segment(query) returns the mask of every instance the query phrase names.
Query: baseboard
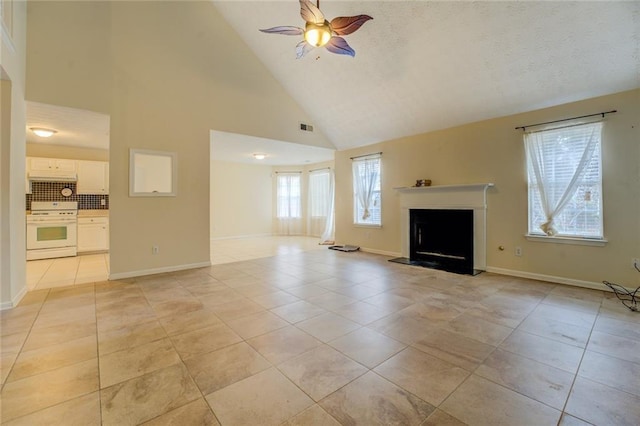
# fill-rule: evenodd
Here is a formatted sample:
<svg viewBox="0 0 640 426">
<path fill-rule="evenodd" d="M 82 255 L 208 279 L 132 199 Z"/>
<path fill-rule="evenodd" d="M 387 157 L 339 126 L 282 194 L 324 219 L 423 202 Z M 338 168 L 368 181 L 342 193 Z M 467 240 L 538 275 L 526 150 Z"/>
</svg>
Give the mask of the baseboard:
<svg viewBox="0 0 640 426">
<path fill-rule="evenodd" d="M 0 303 L 0 311 L 4 310 L 11 309 L 17 306 L 24 296 L 27 294 L 28 290 L 26 284 L 19 292 L 16 296 L 13 297 L 11 301 Z"/>
<path fill-rule="evenodd" d="M 204 262 L 189 264 L 177 265 L 165 267 L 142 270 L 111 274 L 109 276 L 109 280 L 115 280 L 155 274 L 180 271 L 185 270 L 206 267 L 211 266 L 211 261 L 206 261 L 208 262 Z"/>
<path fill-rule="evenodd" d="M 401 253 L 386 251 L 376 249 L 361 247 L 360 250 L 364 252 L 392 257 L 401 257 Z"/>
<path fill-rule="evenodd" d="M 227 240 L 235 239 L 254 238 L 262 237 L 275 236 L 275 234 L 271 233 L 262 233 L 258 234 L 251 234 L 234 236 L 218 237 L 214 237 L 210 238 L 210 241 Z"/>
<path fill-rule="evenodd" d="M 611 291 L 608 287 L 601 283 L 568 278 L 548 275 L 500 268 L 487 266 L 486 271 L 489 272 L 504 275 L 550 282 L 597 290 Z"/>
</svg>

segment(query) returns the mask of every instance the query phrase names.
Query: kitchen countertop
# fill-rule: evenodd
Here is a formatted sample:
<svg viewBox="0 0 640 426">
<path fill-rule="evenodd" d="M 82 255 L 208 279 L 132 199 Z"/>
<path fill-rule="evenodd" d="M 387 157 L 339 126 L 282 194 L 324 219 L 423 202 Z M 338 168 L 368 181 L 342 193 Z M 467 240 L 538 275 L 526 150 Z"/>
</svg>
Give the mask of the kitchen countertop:
<svg viewBox="0 0 640 426">
<path fill-rule="evenodd" d="M 109 210 L 101 209 L 96 209 L 94 210 L 78 210 L 78 217 L 108 217 L 109 215 Z"/>
</svg>

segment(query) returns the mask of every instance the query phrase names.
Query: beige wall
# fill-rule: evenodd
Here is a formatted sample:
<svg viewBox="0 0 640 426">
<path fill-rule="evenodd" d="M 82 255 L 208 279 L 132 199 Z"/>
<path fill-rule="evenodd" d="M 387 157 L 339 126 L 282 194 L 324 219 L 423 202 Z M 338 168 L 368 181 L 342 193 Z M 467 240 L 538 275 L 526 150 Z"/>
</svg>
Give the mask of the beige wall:
<svg viewBox="0 0 640 426">
<path fill-rule="evenodd" d="M 272 167 L 268 166 L 223 162 L 218 161 L 211 161 L 210 186 L 211 190 L 210 209 L 211 239 L 222 238 L 264 235 L 270 235 L 272 222 Z"/>
<path fill-rule="evenodd" d="M 209 131 L 212 129 L 295 142 L 298 122 L 305 122 L 310 119 L 288 95 L 241 40 L 235 35 L 210 2 L 29 2 L 28 100 L 102 112 L 110 115 L 110 222 L 111 272 L 114 277 L 199 265 L 209 262 Z M 128 198 L 128 160 L 130 148 L 175 151 L 178 156 L 178 197 Z M 319 133 L 306 140 L 310 145 L 332 147 L 325 137 Z M 158 255 L 151 255 L 152 244 L 161 247 Z"/>
<path fill-rule="evenodd" d="M 2 130 L 0 164 L 0 236 L 2 243 L 0 247 L 0 309 L 12 307 L 22 298 L 26 291 L 26 263 L 24 196 L 26 111 L 25 98 L 26 48 L 26 2 L 14 2 L 12 9 L 12 32 L 10 41 L 5 40 L 4 35 L 0 44 L 0 79 L 4 81 L 1 86 L 2 92 Z"/>
<path fill-rule="evenodd" d="M 487 241 L 487 264 L 489 268 L 520 274 L 535 274 L 594 283 L 604 280 L 623 283 L 635 288 L 639 274 L 631 267 L 631 258 L 640 256 L 640 122 L 640 89 L 522 114 L 494 119 L 336 153 L 337 188 L 337 215 L 336 232 L 338 241 L 388 253 L 400 253 L 400 208 L 394 187 L 410 186 L 419 178 L 430 178 L 434 185 L 494 182 L 496 186 L 488 191 Z M 524 236 L 527 231 L 527 184 L 522 132 L 513 129 L 517 126 L 588 114 L 616 109 L 618 113 L 607 116 L 603 139 L 603 173 L 604 231 L 609 243 L 604 247 L 544 243 L 528 241 Z M 379 229 L 353 227 L 352 222 L 352 194 L 351 163 L 350 156 L 382 151 L 383 227 Z M 522 247 L 523 257 L 515 257 L 515 246 Z M 507 247 L 504 251 L 497 250 L 500 245 Z"/>
<path fill-rule="evenodd" d="M 26 156 L 31 157 L 58 158 L 78 160 L 101 161 L 109 161 L 109 151 L 107 150 L 68 146 L 51 145 L 32 143 L 26 143 Z"/>
</svg>

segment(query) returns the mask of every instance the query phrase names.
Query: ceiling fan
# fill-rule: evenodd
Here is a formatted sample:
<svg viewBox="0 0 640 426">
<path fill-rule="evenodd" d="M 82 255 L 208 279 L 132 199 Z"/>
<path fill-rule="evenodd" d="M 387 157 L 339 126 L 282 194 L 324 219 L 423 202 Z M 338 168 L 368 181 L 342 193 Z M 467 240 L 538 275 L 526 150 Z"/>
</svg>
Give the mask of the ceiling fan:
<svg viewBox="0 0 640 426">
<path fill-rule="evenodd" d="M 367 21 L 374 18 L 367 15 L 360 15 L 348 17 L 336 17 L 330 22 L 326 20 L 324 15 L 319 8 L 319 0 L 317 0 L 317 5 L 315 5 L 308 0 L 299 0 L 301 8 L 301 16 L 306 22 L 305 29 L 292 26 L 280 26 L 267 29 L 260 29 L 261 32 L 276 34 L 291 35 L 303 35 L 305 39 L 296 46 L 297 59 L 302 58 L 315 47 L 320 47 L 324 46 L 329 51 L 333 53 L 347 55 L 354 57 L 355 52 L 348 44 L 342 36 L 350 34 L 356 31 Z"/>
</svg>

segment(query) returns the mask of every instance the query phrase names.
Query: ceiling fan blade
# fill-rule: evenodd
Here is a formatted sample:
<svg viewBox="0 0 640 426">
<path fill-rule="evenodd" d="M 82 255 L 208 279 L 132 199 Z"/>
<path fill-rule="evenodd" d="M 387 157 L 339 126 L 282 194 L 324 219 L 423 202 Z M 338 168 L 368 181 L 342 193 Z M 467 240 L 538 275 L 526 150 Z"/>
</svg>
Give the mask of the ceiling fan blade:
<svg viewBox="0 0 640 426">
<path fill-rule="evenodd" d="M 308 0 L 299 0 L 301 8 L 300 12 L 301 16 L 306 22 L 310 22 L 318 24 L 324 23 L 325 19 L 324 14 L 320 11 L 321 10 Z"/>
<path fill-rule="evenodd" d="M 270 33 L 286 35 L 300 35 L 304 34 L 304 30 L 300 28 L 291 26 L 280 26 L 267 29 L 260 29 L 259 31 L 266 33 Z"/>
<path fill-rule="evenodd" d="M 302 58 L 309 52 L 313 49 L 313 46 L 309 44 L 306 40 L 302 40 L 296 47 L 296 59 L 300 59 Z"/>
<path fill-rule="evenodd" d="M 345 17 L 337 17 L 332 20 L 330 25 L 333 31 L 338 35 L 347 35 L 352 33 L 359 29 L 363 24 L 369 20 L 372 20 L 373 18 L 367 15 L 357 15 L 359 16 Z"/>
<path fill-rule="evenodd" d="M 333 36 L 325 46 L 327 50 L 333 53 L 352 56 L 355 57 L 355 52 L 342 37 Z"/>
</svg>

